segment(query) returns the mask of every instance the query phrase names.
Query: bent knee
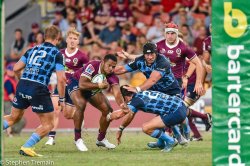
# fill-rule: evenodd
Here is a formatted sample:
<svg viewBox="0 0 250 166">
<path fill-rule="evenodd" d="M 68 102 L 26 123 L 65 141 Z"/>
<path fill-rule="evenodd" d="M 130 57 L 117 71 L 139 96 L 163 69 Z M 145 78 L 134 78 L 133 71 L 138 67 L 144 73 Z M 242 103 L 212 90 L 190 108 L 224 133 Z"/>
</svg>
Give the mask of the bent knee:
<svg viewBox="0 0 250 166">
<path fill-rule="evenodd" d="M 150 130 L 150 126 L 146 123 L 142 125 L 142 131 L 147 134 Z"/>
</svg>

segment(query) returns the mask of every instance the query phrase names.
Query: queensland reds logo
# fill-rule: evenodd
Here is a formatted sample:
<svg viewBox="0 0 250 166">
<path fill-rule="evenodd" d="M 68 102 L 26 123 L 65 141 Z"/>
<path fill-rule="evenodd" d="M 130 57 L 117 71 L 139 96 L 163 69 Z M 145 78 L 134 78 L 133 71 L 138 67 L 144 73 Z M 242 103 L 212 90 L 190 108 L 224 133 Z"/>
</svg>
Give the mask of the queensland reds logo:
<svg viewBox="0 0 250 166">
<path fill-rule="evenodd" d="M 181 53 L 181 49 L 180 48 L 176 49 L 177 58 L 178 57 L 180 57 Z"/>
<path fill-rule="evenodd" d="M 74 58 L 73 60 L 74 66 L 77 66 L 78 60 L 78 58 Z"/>
</svg>

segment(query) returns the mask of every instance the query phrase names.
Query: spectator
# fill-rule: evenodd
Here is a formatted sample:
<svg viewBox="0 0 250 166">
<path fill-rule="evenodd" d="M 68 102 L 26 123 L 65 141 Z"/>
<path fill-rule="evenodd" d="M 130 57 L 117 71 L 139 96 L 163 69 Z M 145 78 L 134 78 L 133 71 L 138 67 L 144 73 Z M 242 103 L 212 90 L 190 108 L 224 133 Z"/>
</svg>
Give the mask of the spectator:
<svg viewBox="0 0 250 166">
<path fill-rule="evenodd" d="M 153 43 L 157 43 L 159 41 L 164 39 L 163 25 L 161 20 L 160 17 L 155 17 L 154 22 L 154 23 L 148 30 L 146 36 L 147 40 L 153 42 Z"/>
<path fill-rule="evenodd" d="M 115 18 L 114 17 L 110 17 L 109 21 L 108 22 L 107 27 L 106 27 L 100 32 L 99 37 L 100 38 L 99 42 L 101 45 L 101 46 L 105 47 L 112 43 L 112 42 L 117 41 L 115 42 L 119 41 L 122 35 L 120 28 L 115 24 L 117 23 Z"/>
<path fill-rule="evenodd" d="M 28 35 L 28 40 L 29 46 L 31 43 L 31 45 L 35 43 L 36 41 L 36 36 L 39 32 L 43 32 L 40 30 L 40 27 L 38 23 L 32 23 L 31 28 L 32 32 Z"/>
<path fill-rule="evenodd" d="M 71 23 L 73 22 L 74 23 L 75 21 L 76 25 L 76 28 L 78 32 L 82 32 L 82 24 L 80 20 L 76 17 L 76 9 L 72 7 L 73 8 L 69 8 L 69 10 L 67 10 L 67 13 L 68 11 L 66 20 L 67 24 L 67 28 L 66 28 L 68 31 L 68 27 L 69 29 Z M 65 34 L 61 34 L 64 35 L 63 37 L 65 38 Z"/>
<path fill-rule="evenodd" d="M 67 33 L 67 29 L 68 27 L 67 22 L 64 18 L 62 14 L 62 12 L 58 11 L 56 11 L 54 17 L 55 18 L 51 20 L 51 25 L 55 25 L 59 27 L 59 28 L 62 32 L 65 37 L 66 31 Z"/>
<path fill-rule="evenodd" d="M 17 79 L 16 81 L 15 76 L 13 69 L 13 65 L 15 64 L 9 64 L 6 68 L 6 73 L 4 77 L 4 115 L 9 115 L 11 112 L 12 101 L 13 101 L 15 95 L 17 83 Z M 12 134 L 20 134 L 21 130 L 24 128 L 25 124 L 25 120 L 23 117 L 21 120 L 10 128 L 7 129 L 7 136 L 12 137 Z"/>
<path fill-rule="evenodd" d="M 117 8 L 111 10 L 111 16 L 115 17 L 116 20 L 119 26 L 122 27 L 128 22 L 128 23 L 132 22 L 132 13 L 129 8 L 126 8 L 125 1 L 123 0 L 117 0 Z"/>
<path fill-rule="evenodd" d="M 104 0 L 100 9 L 98 10 L 94 19 L 95 27 L 96 28 L 99 30 L 102 30 L 104 28 L 108 21 L 110 17 L 111 7 L 110 2 L 108 0 Z"/>
<path fill-rule="evenodd" d="M 27 43 L 23 37 L 23 33 L 21 29 L 17 28 L 15 31 L 15 39 L 11 46 L 10 60 L 7 61 L 18 61 L 25 51 L 26 51 Z"/>
<path fill-rule="evenodd" d="M 205 26 L 201 26 L 199 29 L 199 36 L 196 38 L 195 39 L 193 45 L 193 49 L 199 57 L 201 55 L 203 54 L 203 42 L 204 40 L 207 36 L 207 32 Z"/>
<path fill-rule="evenodd" d="M 183 24 L 188 24 L 186 25 L 191 26 L 193 25 L 195 21 L 191 14 L 191 13 L 186 11 L 185 8 L 181 7 L 183 8 L 181 8 L 178 10 L 178 14 L 174 16 L 172 20 L 178 25 L 181 26 Z"/>
</svg>

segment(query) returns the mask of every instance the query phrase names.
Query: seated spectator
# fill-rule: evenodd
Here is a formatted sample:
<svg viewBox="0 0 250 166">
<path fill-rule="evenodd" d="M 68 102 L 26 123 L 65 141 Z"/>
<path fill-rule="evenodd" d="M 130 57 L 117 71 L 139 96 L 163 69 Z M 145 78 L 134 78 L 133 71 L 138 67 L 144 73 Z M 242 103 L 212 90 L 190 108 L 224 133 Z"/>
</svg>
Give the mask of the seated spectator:
<svg viewBox="0 0 250 166">
<path fill-rule="evenodd" d="M 164 27 L 162 22 L 160 16 L 156 17 L 154 19 L 154 24 L 150 27 L 149 28 L 146 35 L 147 40 L 152 42 L 155 43 L 156 43 L 161 40 L 164 39 L 164 35 L 163 28 L 164 30 L 163 26 Z"/>
<path fill-rule="evenodd" d="M 95 18 L 94 17 L 95 28 L 101 31 L 106 25 L 110 17 L 111 7 L 110 2 L 108 0 L 104 0 L 101 7 L 97 12 Z"/>
<path fill-rule="evenodd" d="M 35 43 L 29 45 L 28 48 L 28 49 L 34 47 L 34 46 L 42 44 L 44 41 L 44 34 L 40 32 L 36 35 L 36 39 Z"/>
<path fill-rule="evenodd" d="M 71 7 L 67 12 L 68 12 L 67 15 L 66 21 L 67 25 L 67 29 L 66 27 L 67 31 L 69 27 L 70 29 L 71 24 L 70 26 L 71 23 L 76 23 L 76 28 L 78 32 L 82 32 L 82 25 L 81 21 L 77 18 L 76 12 L 77 12 L 75 8 Z M 61 34 L 63 35 L 63 38 L 65 38 L 65 34 Z"/>
<path fill-rule="evenodd" d="M 31 45 L 35 43 L 36 41 L 36 36 L 39 32 L 43 32 L 40 30 L 40 27 L 38 23 L 32 23 L 31 27 L 31 31 L 33 32 L 29 33 L 28 38 L 28 44 Z"/>
<path fill-rule="evenodd" d="M 108 47 L 108 45 L 115 41 L 115 42 L 119 41 L 122 35 L 120 28 L 118 27 L 116 23 L 116 19 L 114 17 L 110 17 L 109 21 L 106 27 L 100 32 L 99 37 L 99 41 L 98 39 L 99 44 L 103 47 Z"/>
<path fill-rule="evenodd" d="M 135 43 L 136 41 L 136 36 L 131 32 L 131 28 L 130 24 L 125 24 L 122 29 L 122 36 L 120 42 L 119 42 L 121 47 L 126 47 L 127 45 L 128 44 L 132 42 Z"/>
<path fill-rule="evenodd" d="M 51 24 L 54 25 L 58 26 L 60 30 L 61 30 L 65 37 L 67 30 L 68 26 L 67 23 L 62 14 L 62 12 L 58 11 L 56 11 L 54 15 L 54 19 L 51 20 Z"/>
<path fill-rule="evenodd" d="M 201 55 L 203 54 L 203 42 L 206 37 L 207 37 L 207 33 L 206 28 L 205 26 L 201 26 L 200 28 L 199 26 L 199 33 L 198 37 L 194 39 L 193 48 L 193 49 L 199 57 Z"/>
<path fill-rule="evenodd" d="M 111 16 L 115 17 L 116 20 L 118 25 L 121 27 L 123 27 L 128 21 L 128 23 L 132 22 L 132 13 L 129 8 L 126 7 L 125 2 L 124 0 L 117 0 L 117 8 L 111 10 Z"/>
<path fill-rule="evenodd" d="M 23 33 L 21 29 L 17 28 L 15 31 L 15 39 L 11 46 L 10 57 L 11 58 L 6 61 L 18 61 L 23 54 L 25 53 L 27 45 L 27 43 L 23 37 Z"/>
<path fill-rule="evenodd" d="M 176 23 L 176 24 L 180 26 L 184 24 L 188 24 L 186 25 L 191 26 L 193 25 L 195 21 L 191 14 L 191 12 L 188 12 L 184 9 L 186 8 L 181 7 L 178 12 L 179 13 L 175 15 L 172 19 L 172 21 Z M 184 19 L 185 21 L 182 20 Z"/>
</svg>

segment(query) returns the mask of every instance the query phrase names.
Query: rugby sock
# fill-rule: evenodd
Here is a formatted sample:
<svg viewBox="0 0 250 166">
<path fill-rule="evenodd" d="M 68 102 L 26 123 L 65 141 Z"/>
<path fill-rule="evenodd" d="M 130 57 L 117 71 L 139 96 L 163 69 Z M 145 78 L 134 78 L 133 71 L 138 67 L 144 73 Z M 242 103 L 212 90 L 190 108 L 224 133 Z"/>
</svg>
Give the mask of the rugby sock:
<svg viewBox="0 0 250 166">
<path fill-rule="evenodd" d="M 193 117 L 189 117 L 188 120 L 189 118 L 189 125 L 193 133 L 195 138 L 200 138 L 201 136 L 201 135 L 198 130 L 196 126 L 193 121 Z"/>
<path fill-rule="evenodd" d="M 182 124 L 183 128 L 185 134 L 190 133 L 190 129 L 189 122 L 187 121 L 189 121 L 187 117 L 186 116 L 185 122 L 186 123 Z"/>
<path fill-rule="evenodd" d="M 76 129 L 74 130 L 75 136 L 75 141 L 76 141 L 81 138 L 81 129 Z"/>
<path fill-rule="evenodd" d="M 48 135 L 49 135 L 49 137 L 55 138 L 56 134 L 56 131 L 50 131 Z"/>
<path fill-rule="evenodd" d="M 173 144 L 174 143 L 174 139 L 168 135 L 166 134 L 165 133 L 165 132 L 159 129 L 155 129 L 151 134 L 151 135 L 153 138 L 157 138 L 161 139 L 167 143 Z"/>
<path fill-rule="evenodd" d="M 41 140 L 41 138 L 37 133 L 33 133 L 31 136 L 26 142 L 23 146 L 24 147 L 29 148 L 33 146 Z"/>
<path fill-rule="evenodd" d="M 105 137 L 106 136 L 106 132 L 102 132 L 99 130 L 98 138 L 97 139 L 98 141 L 102 141 Z"/>
<path fill-rule="evenodd" d="M 175 137 L 178 138 L 180 135 L 181 137 L 181 134 L 178 126 L 176 124 L 175 126 L 171 126 L 173 132 Z"/>
<path fill-rule="evenodd" d="M 9 126 L 8 122 L 5 120 L 3 122 L 3 128 L 4 130 L 8 128 Z"/>
<path fill-rule="evenodd" d="M 208 119 L 207 115 L 205 114 L 200 113 L 200 112 L 190 109 L 191 111 L 191 116 L 194 117 L 198 117 L 204 120 Z"/>
</svg>

